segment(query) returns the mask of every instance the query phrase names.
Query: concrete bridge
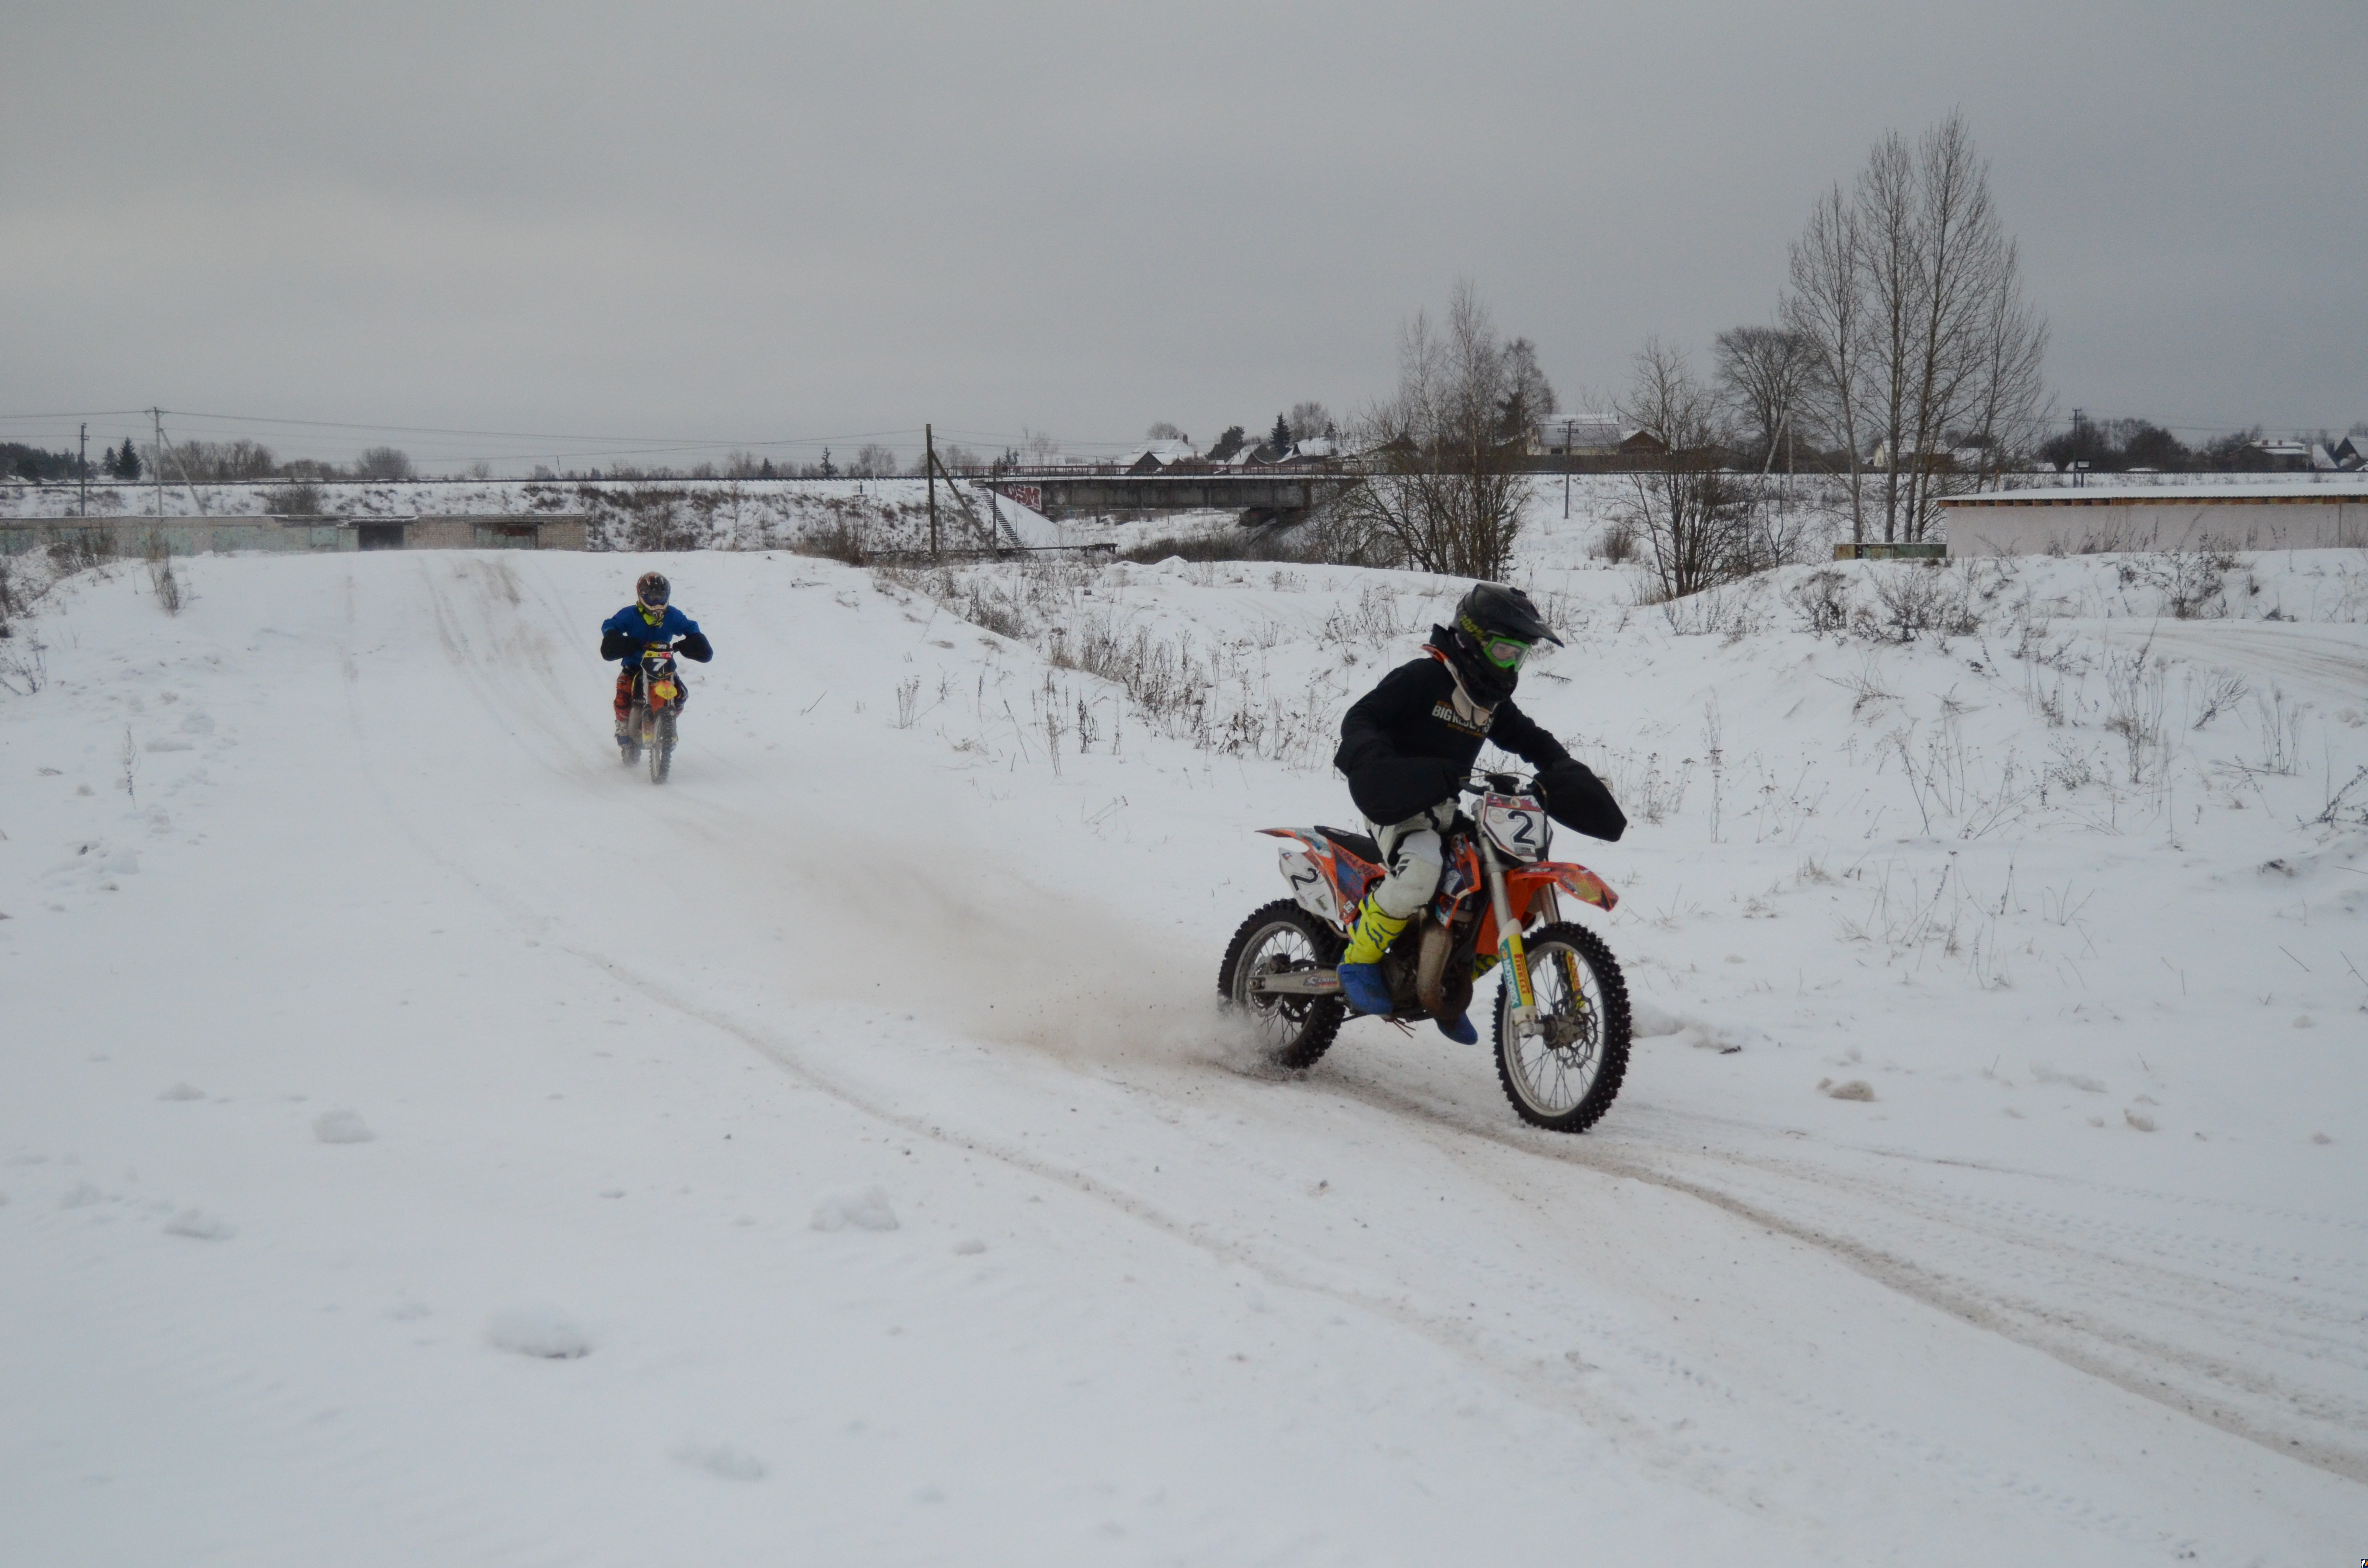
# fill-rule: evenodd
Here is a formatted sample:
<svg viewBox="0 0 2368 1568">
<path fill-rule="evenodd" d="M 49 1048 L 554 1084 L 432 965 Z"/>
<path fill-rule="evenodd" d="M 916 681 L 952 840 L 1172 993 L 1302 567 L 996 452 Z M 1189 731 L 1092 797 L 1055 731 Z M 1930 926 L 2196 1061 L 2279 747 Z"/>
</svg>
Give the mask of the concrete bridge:
<svg viewBox="0 0 2368 1568">
<path fill-rule="evenodd" d="M 1239 512 L 1244 526 L 1300 520 L 1315 506 L 1357 483 L 1357 475 L 1338 469 L 1277 469 L 1243 472 L 1208 470 L 1137 473 L 1122 470 L 1051 470 L 1003 473 L 986 482 L 994 490 L 1055 520 L 1084 513 L 1229 510 Z"/>
</svg>

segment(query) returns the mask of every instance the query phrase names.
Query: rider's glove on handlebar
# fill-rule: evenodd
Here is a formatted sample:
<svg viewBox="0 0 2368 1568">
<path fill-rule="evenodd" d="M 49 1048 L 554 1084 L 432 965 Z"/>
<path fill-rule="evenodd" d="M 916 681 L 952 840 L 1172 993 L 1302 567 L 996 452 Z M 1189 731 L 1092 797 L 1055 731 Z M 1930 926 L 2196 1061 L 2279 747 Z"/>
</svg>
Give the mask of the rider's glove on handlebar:
<svg viewBox="0 0 2368 1568">
<path fill-rule="evenodd" d="M 1574 759 L 1565 759 L 1540 772 L 1538 781 L 1543 791 L 1548 813 L 1553 819 L 1579 833 L 1609 841 L 1616 841 L 1624 834 L 1625 819 L 1608 790 L 1587 766 Z"/>
</svg>

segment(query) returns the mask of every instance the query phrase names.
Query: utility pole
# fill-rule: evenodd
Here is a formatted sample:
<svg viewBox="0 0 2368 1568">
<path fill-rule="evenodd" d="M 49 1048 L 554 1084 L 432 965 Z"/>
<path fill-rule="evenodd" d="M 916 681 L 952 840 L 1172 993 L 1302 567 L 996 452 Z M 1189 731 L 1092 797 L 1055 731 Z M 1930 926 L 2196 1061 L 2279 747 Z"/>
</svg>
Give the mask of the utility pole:
<svg viewBox="0 0 2368 1568">
<path fill-rule="evenodd" d="M 928 502 L 930 553 L 933 562 L 939 559 L 939 542 L 936 492 L 937 463 L 934 455 L 933 426 L 925 421 L 925 472 L 928 477 Z"/>
<path fill-rule="evenodd" d="M 1563 517 L 1565 521 L 1569 518 L 1571 504 L 1571 476 L 1573 429 L 1575 423 L 1573 419 L 1565 418 L 1565 438 L 1563 454 L 1565 460 L 1565 493 Z"/>
<path fill-rule="evenodd" d="M 87 454 L 87 422 L 83 422 L 80 426 L 78 465 L 78 472 L 80 483 L 80 500 L 79 516 L 87 518 L 87 492 L 88 475 Z"/>
<path fill-rule="evenodd" d="M 154 422 L 154 442 L 151 456 L 151 466 L 156 519 L 162 524 L 162 484 L 163 438 L 161 426 L 161 408 L 152 407 L 152 418 Z"/>
</svg>

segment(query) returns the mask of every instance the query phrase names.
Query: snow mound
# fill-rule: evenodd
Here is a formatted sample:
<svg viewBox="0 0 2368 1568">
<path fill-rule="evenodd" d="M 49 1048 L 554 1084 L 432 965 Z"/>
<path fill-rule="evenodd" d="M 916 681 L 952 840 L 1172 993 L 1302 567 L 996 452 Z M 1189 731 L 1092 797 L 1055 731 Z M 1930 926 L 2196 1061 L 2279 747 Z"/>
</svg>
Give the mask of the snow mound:
<svg viewBox="0 0 2368 1568">
<path fill-rule="evenodd" d="M 183 1210 L 166 1222 L 163 1229 L 165 1233 L 201 1240 L 216 1240 L 226 1239 L 234 1234 L 233 1229 L 221 1219 L 196 1209 Z"/>
<path fill-rule="evenodd" d="M 750 1482 L 762 1479 L 767 1472 L 763 1463 L 745 1451 L 727 1444 L 708 1444 L 687 1442 L 672 1449 L 671 1457 L 678 1461 L 726 1480 Z"/>
<path fill-rule="evenodd" d="M 574 1359 L 588 1355 L 595 1346 L 586 1331 L 567 1314 L 552 1307 L 528 1307 L 496 1312 L 487 1324 L 487 1341 L 495 1347 L 520 1355 L 547 1359 Z"/>
<path fill-rule="evenodd" d="M 323 1143 L 336 1144 L 360 1143 L 373 1141 L 376 1135 L 358 1112 L 350 1110 L 334 1110 L 322 1115 L 313 1121 L 313 1129 L 316 1139 Z"/>
<path fill-rule="evenodd" d="M 1632 994 L 1630 1004 L 1632 1036 L 1636 1039 L 1670 1038 L 1697 1048 L 1730 1054 L 1768 1043 L 1769 1037 L 1758 1027 L 1693 1008 L 1673 1009 Z"/>
<path fill-rule="evenodd" d="M 2060 1071 L 2035 1061 L 2032 1065 L 2032 1073 L 2034 1080 L 2042 1084 L 2059 1085 L 2089 1093 L 2103 1094 L 2109 1091 L 2106 1084 L 2091 1075 Z"/>
<path fill-rule="evenodd" d="M 850 1227 L 883 1233 L 900 1228 L 884 1189 L 876 1186 L 859 1190 L 828 1194 L 817 1204 L 811 1221 L 812 1229 L 833 1233 Z"/>
</svg>

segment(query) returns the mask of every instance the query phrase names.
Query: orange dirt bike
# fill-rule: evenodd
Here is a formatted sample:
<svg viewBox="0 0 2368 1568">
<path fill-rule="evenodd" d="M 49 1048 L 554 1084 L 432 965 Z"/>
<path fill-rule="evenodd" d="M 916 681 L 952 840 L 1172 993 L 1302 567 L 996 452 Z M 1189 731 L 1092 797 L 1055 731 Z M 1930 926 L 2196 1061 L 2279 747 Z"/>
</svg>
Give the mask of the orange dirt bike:
<svg viewBox="0 0 2368 1568">
<path fill-rule="evenodd" d="M 631 767 L 646 753 L 652 783 L 660 784 L 666 782 L 677 741 L 677 716 L 682 691 L 672 644 L 645 646 L 636 672 L 633 704 L 628 710 L 626 744 L 620 747 L 623 765 Z"/>
<path fill-rule="evenodd" d="M 1620 1088 L 1629 1053 L 1631 1021 L 1624 981 L 1609 948 L 1590 930 L 1561 917 L 1561 894 L 1610 912 L 1618 896 L 1586 867 L 1544 860 L 1551 827 L 1534 781 L 1508 774 L 1474 775 L 1462 790 L 1478 797 L 1474 815 L 1460 810 L 1443 837 L 1444 867 L 1437 894 L 1390 946 L 1380 962 L 1394 1002 L 1390 1021 L 1449 1020 L 1464 1016 L 1478 976 L 1491 967 L 1502 971 L 1495 1012 L 1495 1052 L 1500 1081 L 1517 1113 L 1534 1125 L 1565 1132 L 1584 1132 L 1604 1115 Z M 1254 1019 L 1280 1065 L 1311 1067 L 1329 1047 L 1348 1013 L 1336 971 L 1361 897 L 1386 874 L 1379 847 L 1370 835 L 1320 827 L 1260 830 L 1294 842 L 1281 852 L 1281 868 L 1294 894 L 1257 910 L 1240 926 L 1222 960 L 1220 995 Z"/>
</svg>

